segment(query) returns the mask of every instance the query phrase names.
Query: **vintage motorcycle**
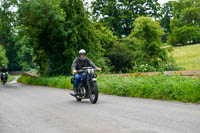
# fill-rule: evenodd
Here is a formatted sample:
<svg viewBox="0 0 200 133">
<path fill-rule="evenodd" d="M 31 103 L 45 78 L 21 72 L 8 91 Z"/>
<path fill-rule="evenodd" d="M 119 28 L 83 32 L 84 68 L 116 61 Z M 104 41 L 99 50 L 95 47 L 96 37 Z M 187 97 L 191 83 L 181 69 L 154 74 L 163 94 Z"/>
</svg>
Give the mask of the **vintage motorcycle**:
<svg viewBox="0 0 200 133">
<path fill-rule="evenodd" d="M 7 74 L 3 72 L 1 75 L 1 80 L 3 84 L 4 85 L 7 81 Z"/>
<path fill-rule="evenodd" d="M 80 70 L 78 70 L 79 75 L 80 74 L 84 73 L 86 74 L 86 78 L 81 78 L 80 81 L 79 86 L 77 91 L 77 95 L 75 96 L 72 93 L 71 95 L 75 97 L 78 102 L 79 101 L 82 101 L 82 99 L 90 99 L 91 103 L 95 104 L 98 100 L 98 94 L 99 96 L 97 81 L 97 74 L 95 74 L 96 70 L 91 67 L 85 67 Z M 74 76 L 71 81 L 72 85 L 74 82 Z"/>
</svg>

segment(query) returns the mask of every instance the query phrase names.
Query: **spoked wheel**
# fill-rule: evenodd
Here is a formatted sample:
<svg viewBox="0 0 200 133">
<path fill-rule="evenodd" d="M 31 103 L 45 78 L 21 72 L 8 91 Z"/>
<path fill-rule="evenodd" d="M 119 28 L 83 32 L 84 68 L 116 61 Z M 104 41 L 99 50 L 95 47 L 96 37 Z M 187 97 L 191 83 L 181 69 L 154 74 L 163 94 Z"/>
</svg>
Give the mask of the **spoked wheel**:
<svg viewBox="0 0 200 133">
<path fill-rule="evenodd" d="M 99 95 L 97 83 L 96 82 L 92 84 L 94 85 L 91 86 L 91 93 L 89 98 L 90 98 L 91 103 L 96 104 L 98 100 L 98 95 Z"/>
</svg>

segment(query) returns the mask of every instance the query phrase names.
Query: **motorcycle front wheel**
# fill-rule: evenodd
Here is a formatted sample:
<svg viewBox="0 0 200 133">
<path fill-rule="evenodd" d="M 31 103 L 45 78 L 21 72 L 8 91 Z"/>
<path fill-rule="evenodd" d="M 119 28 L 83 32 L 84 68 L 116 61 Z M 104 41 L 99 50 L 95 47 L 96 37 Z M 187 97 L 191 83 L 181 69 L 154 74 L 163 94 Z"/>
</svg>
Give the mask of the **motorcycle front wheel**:
<svg viewBox="0 0 200 133">
<path fill-rule="evenodd" d="M 92 86 L 91 84 L 91 93 L 89 98 L 91 102 L 91 103 L 96 104 L 98 100 L 98 96 L 99 94 L 98 90 L 98 86 L 96 82 L 94 82 Z"/>
<path fill-rule="evenodd" d="M 6 81 L 3 81 L 3 85 L 7 84 L 6 83 Z"/>
</svg>

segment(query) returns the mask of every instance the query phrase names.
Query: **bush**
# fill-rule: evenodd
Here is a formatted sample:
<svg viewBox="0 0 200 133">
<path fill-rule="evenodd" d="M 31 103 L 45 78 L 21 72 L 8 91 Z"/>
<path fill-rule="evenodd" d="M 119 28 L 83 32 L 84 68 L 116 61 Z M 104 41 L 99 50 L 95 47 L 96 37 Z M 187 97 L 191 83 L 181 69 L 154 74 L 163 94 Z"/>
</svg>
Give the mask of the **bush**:
<svg viewBox="0 0 200 133">
<path fill-rule="evenodd" d="M 135 66 L 133 68 L 133 72 L 154 72 L 158 71 L 156 68 L 148 64 L 140 65 L 135 64 Z"/>
<path fill-rule="evenodd" d="M 113 65 L 112 71 L 117 72 L 127 72 L 132 69 L 133 65 L 134 56 L 133 55 L 133 51 L 132 51 L 127 48 L 122 44 L 118 43 L 116 43 L 116 44 L 112 46 L 113 47 L 109 49 L 106 55 L 111 62 L 112 67 Z"/>
<path fill-rule="evenodd" d="M 183 70 L 183 68 L 177 66 L 173 60 L 169 60 L 168 63 L 161 64 L 159 67 L 155 67 L 151 65 L 147 64 L 138 65 L 136 62 L 135 65 L 134 64 L 132 72 L 159 72 L 170 71 L 174 71 Z"/>
<path fill-rule="evenodd" d="M 135 65 L 133 68 L 133 72 L 159 72 L 170 71 L 174 71 L 183 70 L 183 68 L 179 67 L 173 63 L 167 63 L 169 64 L 164 64 L 157 68 L 154 67 L 148 64 L 140 65 Z"/>
</svg>

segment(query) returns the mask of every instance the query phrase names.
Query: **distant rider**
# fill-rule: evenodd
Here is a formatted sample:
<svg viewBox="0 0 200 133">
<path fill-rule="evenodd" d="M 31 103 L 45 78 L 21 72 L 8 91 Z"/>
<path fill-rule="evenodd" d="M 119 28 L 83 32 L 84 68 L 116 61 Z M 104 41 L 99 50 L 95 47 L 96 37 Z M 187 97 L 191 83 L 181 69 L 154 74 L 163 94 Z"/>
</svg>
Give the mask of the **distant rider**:
<svg viewBox="0 0 200 133">
<path fill-rule="evenodd" d="M 5 66 L 5 64 L 2 64 L 1 73 L 1 82 L 2 80 L 2 73 L 7 73 L 8 72 L 8 71 Z M 7 74 L 6 75 L 6 81 L 7 79 Z"/>
<path fill-rule="evenodd" d="M 87 75 L 86 74 L 86 73 L 77 74 L 79 73 L 77 71 L 82 69 L 84 67 L 92 67 L 98 71 L 101 71 L 101 68 L 98 68 L 90 59 L 86 58 L 86 51 L 83 49 L 82 48 L 79 52 L 79 54 L 80 56 L 75 59 L 72 64 L 72 69 L 73 73 L 75 76 L 74 84 L 73 88 L 74 90 L 74 94 L 76 97 L 77 93 L 79 82 L 81 78 L 84 79 L 85 79 Z"/>
</svg>

